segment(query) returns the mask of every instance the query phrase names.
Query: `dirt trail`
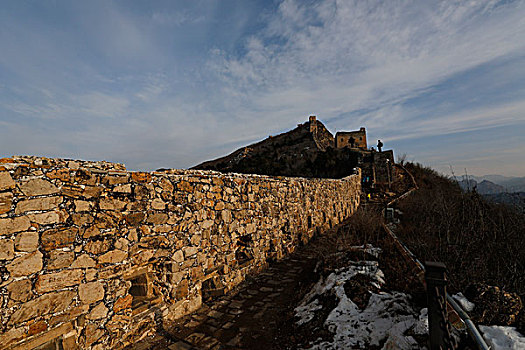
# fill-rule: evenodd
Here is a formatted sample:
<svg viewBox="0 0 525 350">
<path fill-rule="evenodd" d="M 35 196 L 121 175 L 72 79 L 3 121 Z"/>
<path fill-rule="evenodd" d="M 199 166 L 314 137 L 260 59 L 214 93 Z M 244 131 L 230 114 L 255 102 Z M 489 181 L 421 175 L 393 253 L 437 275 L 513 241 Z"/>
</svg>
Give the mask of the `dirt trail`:
<svg viewBox="0 0 525 350">
<path fill-rule="evenodd" d="M 170 325 L 165 334 L 150 338 L 136 344 L 132 349 L 284 349 L 296 342 L 293 332 L 293 309 L 319 277 L 315 270 L 321 252 L 337 250 L 334 234 L 338 230 L 334 229 L 329 234 L 315 238 L 308 245 L 300 247 L 291 255 L 279 261 L 273 263 L 263 272 L 243 283 L 235 294 L 223 296 L 201 307 L 196 313 L 187 316 Z"/>
</svg>

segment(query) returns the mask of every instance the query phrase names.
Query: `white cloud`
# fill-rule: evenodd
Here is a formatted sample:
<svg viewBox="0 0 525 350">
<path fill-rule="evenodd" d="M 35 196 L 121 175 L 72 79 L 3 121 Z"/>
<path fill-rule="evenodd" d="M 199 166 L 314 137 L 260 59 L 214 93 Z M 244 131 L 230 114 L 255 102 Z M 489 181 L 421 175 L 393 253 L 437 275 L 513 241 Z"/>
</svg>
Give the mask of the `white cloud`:
<svg viewBox="0 0 525 350">
<path fill-rule="evenodd" d="M 430 118 L 423 119 L 413 123 L 407 120 L 403 123 L 393 123 L 388 125 L 394 128 L 395 134 L 387 139 L 391 141 L 437 135 L 443 135 L 447 134 L 472 131 L 500 126 L 515 125 L 525 126 L 525 100 L 515 102 L 507 103 L 495 106 L 485 106 L 479 109 L 471 110 Z M 409 128 L 403 127 L 410 124 L 414 124 Z M 398 121 L 403 117 L 399 117 Z"/>
<path fill-rule="evenodd" d="M 525 5 L 515 4 L 494 8 L 493 2 L 422 2 L 390 1 L 382 3 L 357 1 L 322 1 L 318 5 L 309 7 L 298 1 L 286 0 L 280 5 L 278 15 L 272 20 L 266 30 L 247 40 L 245 56 L 233 57 L 215 61 L 228 88 L 236 87 L 238 94 L 247 98 L 254 109 L 281 109 L 288 113 L 307 114 L 313 110 L 323 111 L 326 120 L 342 112 L 385 106 L 401 102 L 456 74 L 504 56 L 525 52 Z"/>
</svg>

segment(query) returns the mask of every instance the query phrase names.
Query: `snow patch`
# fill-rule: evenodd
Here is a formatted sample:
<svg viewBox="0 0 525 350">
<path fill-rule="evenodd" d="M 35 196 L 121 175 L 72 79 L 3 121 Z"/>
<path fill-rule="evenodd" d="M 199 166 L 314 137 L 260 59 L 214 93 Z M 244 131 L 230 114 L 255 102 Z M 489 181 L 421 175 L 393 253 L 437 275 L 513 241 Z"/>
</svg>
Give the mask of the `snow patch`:
<svg viewBox="0 0 525 350">
<path fill-rule="evenodd" d="M 415 339 L 406 333 L 419 334 L 428 334 L 428 321 L 426 309 L 421 310 L 421 314 L 414 309 L 407 294 L 396 292 L 389 293 L 381 292 L 376 293 L 370 292 L 370 298 L 366 307 L 362 310 L 345 294 L 344 284 L 359 274 L 365 275 L 369 277 L 373 286 L 379 289 L 384 285 L 384 273 L 379 269 L 377 261 L 352 262 L 351 266 L 338 269 L 327 277 L 319 280 L 295 310 L 295 314 L 298 319 L 297 324 L 301 325 L 310 322 L 315 316 L 316 311 L 323 309 L 318 297 L 324 294 L 337 296 L 338 304 L 329 314 L 324 323 L 334 335 L 333 341 L 323 341 L 319 339 L 310 345 L 312 349 L 366 348 L 370 346 L 381 346 L 385 349 L 421 349 Z M 364 250 L 368 253 L 377 256 L 381 250 L 368 245 L 354 248 Z"/>
<path fill-rule="evenodd" d="M 525 337 L 517 331 L 515 327 L 501 326 L 484 326 L 480 325 L 479 327 L 488 345 L 494 350 L 521 350 L 525 349 Z"/>
<path fill-rule="evenodd" d="M 452 296 L 460 305 L 466 312 L 470 312 L 474 309 L 475 305 L 475 304 L 471 302 L 460 292 Z"/>
</svg>

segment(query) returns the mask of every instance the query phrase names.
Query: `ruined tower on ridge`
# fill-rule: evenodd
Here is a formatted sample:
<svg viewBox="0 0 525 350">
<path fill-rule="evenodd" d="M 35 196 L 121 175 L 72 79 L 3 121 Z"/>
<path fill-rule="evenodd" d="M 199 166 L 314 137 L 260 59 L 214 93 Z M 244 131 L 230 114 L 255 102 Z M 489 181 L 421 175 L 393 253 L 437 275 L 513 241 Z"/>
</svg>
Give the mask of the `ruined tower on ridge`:
<svg viewBox="0 0 525 350">
<path fill-rule="evenodd" d="M 343 132 L 337 132 L 335 138 L 335 144 L 336 148 L 344 148 L 342 147 L 357 148 L 367 150 L 366 128 L 362 127 L 357 131 Z"/>
<path fill-rule="evenodd" d="M 312 115 L 309 118 L 309 129 L 311 133 L 315 134 L 317 131 L 317 125 L 316 116 Z"/>
</svg>

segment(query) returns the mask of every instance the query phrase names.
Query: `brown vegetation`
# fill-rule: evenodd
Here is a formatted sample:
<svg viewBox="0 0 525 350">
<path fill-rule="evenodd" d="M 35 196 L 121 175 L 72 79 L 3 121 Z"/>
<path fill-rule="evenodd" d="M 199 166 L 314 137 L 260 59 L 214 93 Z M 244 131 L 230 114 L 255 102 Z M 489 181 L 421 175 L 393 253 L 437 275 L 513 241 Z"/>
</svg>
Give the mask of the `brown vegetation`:
<svg viewBox="0 0 525 350">
<path fill-rule="evenodd" d="M 464 291 L 469 284 L 478 283 L 498 286 L 505 290 L 525 295 L 525 246 L 522 241 L 525 236 L 525 216 L 509 207 L 489 202 L 475 192 L 463 192 L 455 181 L 449 179 L 428 168 L 415 164 L 408 163 L 406 166 L 416 179 L 419 189 L 399 203 L 399 207 L 404 213 L 398 235 L 422 261 L 427 260 L 442 261 L 447 265 L 452 291 Z"/>
</svg>

